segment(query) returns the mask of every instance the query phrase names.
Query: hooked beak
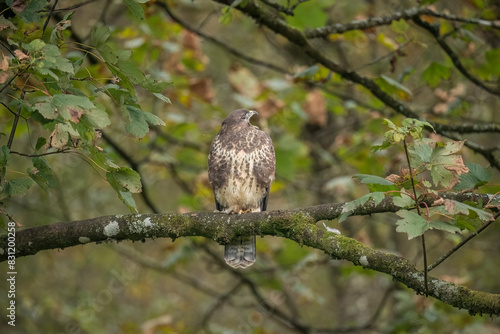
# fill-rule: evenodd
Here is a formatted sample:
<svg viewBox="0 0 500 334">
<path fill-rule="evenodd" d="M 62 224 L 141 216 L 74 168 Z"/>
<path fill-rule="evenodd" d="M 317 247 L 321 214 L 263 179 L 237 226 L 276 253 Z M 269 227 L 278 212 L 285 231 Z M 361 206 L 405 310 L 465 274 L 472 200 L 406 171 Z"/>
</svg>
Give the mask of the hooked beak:
<svg viewBox="0 0 500 334">
<path fill-rule="evenodd" d="M 258 115 L 258 112 L 254 110 L 249 110 L 249 113 L 248 111 L 246 118 L 248 122 L 250 118 L 254 115 Z"/>
</svg>

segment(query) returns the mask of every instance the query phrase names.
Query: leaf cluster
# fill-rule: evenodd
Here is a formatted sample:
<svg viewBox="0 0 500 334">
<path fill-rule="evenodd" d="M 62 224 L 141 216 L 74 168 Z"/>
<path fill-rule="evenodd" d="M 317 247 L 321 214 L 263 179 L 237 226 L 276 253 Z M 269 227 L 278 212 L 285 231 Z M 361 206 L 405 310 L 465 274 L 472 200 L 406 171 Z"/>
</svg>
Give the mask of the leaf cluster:
<svg viewBox="0 0 500 334">
<path fill-rule="evenodd" d="M 488 183 L 492 177 L 492 167 L 483 167 L 474 163 L 464 164 L 460 151 L 464 145 L 464 141 L 452 141 L 440 142 L 433 139 L 423 137 L 423 131 L 425 127 L 433 129 L 429 123 L 407 117 L 399 127 L 389 120 L 383 120 L 391 128 L 385 134 L 385 140 L 382 145 L 371 147 L 374 152 L 394 146 L 404 146 L 410 166 L 401 169 L 399 174 L 392 174 L 384 178 L 372 175 L 359 174 L 355 176 L 362 183 L 367 185 L 371 192 L 355 201 L 349 202 L 339 221 L 344 220 L 353 209 L 372 199 L 376 204 L 381 202 L 385 196 L 391 196 L 394 204 L 402 209 L 395 214 L 400 217 L 396 222 L 396 231 L 407 233 L 409 240 L 421 235 L 426 231 L 432 229 L 440 230 L 450 233 L 461 233 L 467 230 L 474 231 L 484 223 L 493 220 L 493 215 L 489 212 L 482 210 L 484 203 L 464 203 L 440 197 L 439 192 L 452 189 L 456 191 L 472 191 Z M 430 197 L 434 201 L 432 207 L 422 206 L 421 200 Z M 425 210 L 422 214 L 412 211 L 418 206 Z"/>
<path fill-rule="evenodd" d="M 106 174 L 105 178 L 130 210 L 136 211 L 136 205 L 131 193 L 141 192 L 141 181 L 139 175 L 130 168 L 116 165 L 107 152 L 97 145 L 102 130 L 110 126 L 114 118 L 113 110 L 118 110 L 125 124 L 125 131 L 137 138 L 144 138 L 152 125 L 165 125 L 158 116 L 141 108 L 135 87 L 139 86 L 165 103 L 171 102 L 163 93 L 170 83 L 156 80 L 149 74 L 145 74 L 131 58 L 131 51 L 118 49 L 109 39 L 111 32 L 108 27 L 97 25 L 91 32 L 92 45 L 73 46 L 64 39 L 70 34 L 73 12 L 66 14 L 63 19 L 52 28 L 50 33 L 43 34 L 42 28 L 43 22 L 38 13 L 48 2 L 41 0 L 35 0 L 13 7 L 16 16 L 10 21 L 1 16 L 3 34 L 13 50 L 12 55 L 0 54 L 0 66 L 3 71 L 0 80 L 9 97 L 4 104 L 15 116 L 16 122 L 20 117 L 43 130 L 31 152 L 12 152 L 10 143 L 1 147 L 0 172 L 0 200 L 15 196 L 23 196 L 32 185 L 36 184 L 46 191 L 58 185 L 47 155 L 59 153 L 70 153 L 78 156 Z M 31 158 L 32 166 L 25 173 L 21 171 L 11 171 L 8 167 L 14 154 L 23 158 Z M 127 1 L 126 5 L 138 19 L 145 17 L 139 1 Z M 23 175 L 23 177 L 9 177 L 12 172 Z M 11 137 L 15 138 L 16 126 L 11 129 Z M 111 77 L 102 76 L 106 69 Z M 6 5 L 14 5 L 9 0 Z"/>
</svg>

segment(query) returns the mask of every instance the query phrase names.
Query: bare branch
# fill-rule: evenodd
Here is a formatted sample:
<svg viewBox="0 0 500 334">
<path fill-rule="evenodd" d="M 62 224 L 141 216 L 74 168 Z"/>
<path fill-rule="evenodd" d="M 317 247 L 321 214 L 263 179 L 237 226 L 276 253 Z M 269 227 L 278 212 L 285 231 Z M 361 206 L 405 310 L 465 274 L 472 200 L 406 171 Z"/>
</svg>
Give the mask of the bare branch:
<svg viewBox="0 0 500 334">
<path fill-rule="evenodd" d="M 378 17 L 372 17 L 362 20 L 356 20 L 348 23 L 340 24 L 335 24 L 318 28 L 306 30 L 304 34 L 306 38 L 316 38 L 325 37 L 331 34 L 342 33 L 353 30 L 363 30 L 378 26 L 388 25 L 395 21 L 402 19 L 408 20 L 417 15 L 421 15 L 422 9 L 414 7 L 394 14 Z"/>
<path fill-rule="evenodd" d="M 500 124 L 496 123 L 480 124 L 475 123 L 467 124 L 458 124 L 454 125 L 446 124 L 434 123 L 433 126 L 441 131 L 445 131 L 454 132 L 462 134 L 469 133 L 487 133 L 494 132 L 492 133 L 500 132 Z"/>
<path fill-rule="evenodd" d="M 318 28 L 306 30 L 304 35 L 308 38 L 320 38 L 325 37 L 331 34 L 342 33 L 353 30 L 363 30 L 379 26 L 390 25 L 393 21 L 397 21 L 401 19 L 408 20 L 425 15 L 446 19 L 446 20 L 466 23 L 470 23 L 493 28 L 500 29 L 500 24 L 496 21 L 489 21 L 481 19 L 469 18 L 464 18 L 449 14 L 434 11 L 428 8 L 423 8 L 413 7 L 393 14 L 379 17 L 372 17 L 362 20 L 356 20 L 348 23 L 336 24 Z"/>
</svg>

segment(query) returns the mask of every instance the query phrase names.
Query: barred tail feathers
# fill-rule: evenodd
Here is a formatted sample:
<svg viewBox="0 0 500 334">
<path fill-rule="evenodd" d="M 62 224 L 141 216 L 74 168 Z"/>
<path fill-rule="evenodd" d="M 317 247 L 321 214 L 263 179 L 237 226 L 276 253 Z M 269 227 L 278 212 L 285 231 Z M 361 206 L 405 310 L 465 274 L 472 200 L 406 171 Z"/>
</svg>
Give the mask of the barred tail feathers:
<svg viewBox="0 0 500 334">
<path fill-rule="evenodd" d="M 228 265 L 234 268 L 246 268 L 250 266 L 255 262 L 256 258 L 256 236 L 240 236 L 230 242 L 232 243 L 225 245 L 225 249 L 224 256 L 225 260 Z"/>
</svg>

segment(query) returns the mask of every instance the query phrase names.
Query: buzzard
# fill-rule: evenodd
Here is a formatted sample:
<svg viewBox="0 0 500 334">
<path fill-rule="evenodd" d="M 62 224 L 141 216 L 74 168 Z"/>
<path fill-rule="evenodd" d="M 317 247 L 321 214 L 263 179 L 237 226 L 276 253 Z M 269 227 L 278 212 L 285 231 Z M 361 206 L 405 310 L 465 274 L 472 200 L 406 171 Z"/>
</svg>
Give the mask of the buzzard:
<svg viewBox="0 0 500 334">
<path fill-rule="evenodd" d="M 275 177 L 275 153 L 271 138 L 265 132 L 250 124 L 249 119 L 258 112 L 253 110 L 239 109 L 234 111 L 223 121 L 221 129 L 212 142 L 208 158 L 208 168 L 209 180 L 212 185 L 217 210 L 230 214 L 240 214 L 248 212 L 266 211 L 271 183 Z M 245 268 L 253 264 L 256 258 L 256 236 L 240 236 L 233 240 L 226 246 L 224 255 L 226 263 L 235 268 Z"/>
</svg>

